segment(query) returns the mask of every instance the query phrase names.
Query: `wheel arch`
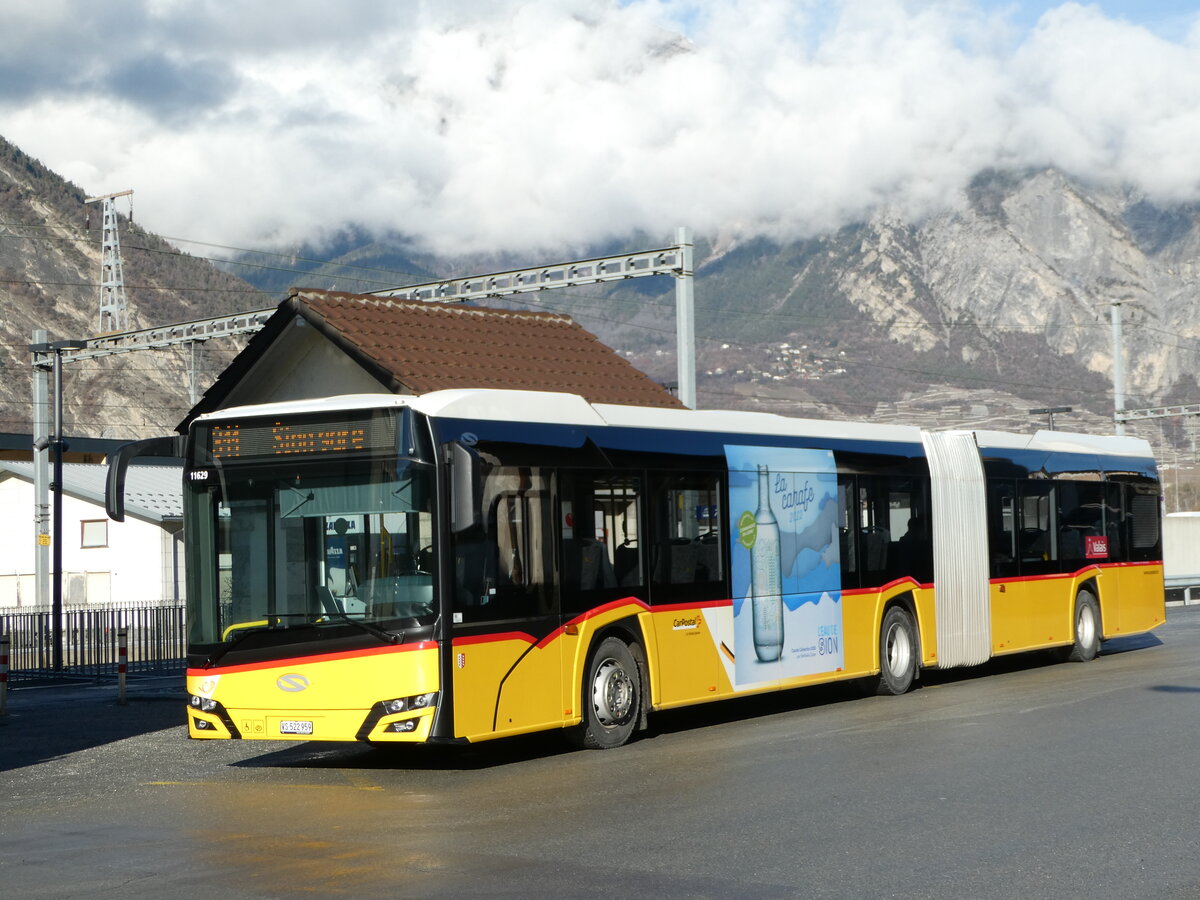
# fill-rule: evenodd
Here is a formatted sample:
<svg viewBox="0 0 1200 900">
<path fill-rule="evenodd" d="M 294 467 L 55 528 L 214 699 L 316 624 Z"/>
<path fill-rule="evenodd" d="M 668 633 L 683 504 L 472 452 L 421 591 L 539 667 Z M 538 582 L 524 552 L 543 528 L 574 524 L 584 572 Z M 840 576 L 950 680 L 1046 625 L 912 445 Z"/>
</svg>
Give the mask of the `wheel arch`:
<svg viewBox="0 0 1200 900">
<path fill-rule="evenodd" d="M 894 607 L 902 607 L 912 619 L 916 643 L 914 650 L 916 657 L 915 679 L 919 680 L 923 662 L 923 649 L 922 624 L 915 598 L 911 590 L 901 590 L 883 599 L 878 608 L 874 631 L 875 637 L 873 655 L 874 666 L 877 672 L 882 670 L 882 660 L 880 656 L 879 636 L 882 630 L 883 622 L 888 610 Z"/>
<path fill-rule="evenodd" d="M 652 701 L 651 682 L 646 647 L 646 641 L 641 622 L 637 615 L 630 615 L 605 624 L 591 633 L 586 650 L 581 658 L 581 664 L 576 682 L 576 693 L 582 693 L 583 683 L 587 676 L 588 664 L 595 649 L 608 637 L 615 637 L 623 641 L 629 648 L 638 668 L 640 697 L 637 731 L 645 730 L 648 724 L 648 712 Z"/>
<path fill-rule="evenodd" d="M 1073 622 L 1075 614 L 1076 601 L 1080 592 L 1087 589 L 1096 601 L 1097 613 L 1100 619 L 1097 626 L 1101 640 L 1105 639 L 1104 624 L 1105 620 L 1104 601 L 1097 576 L 1093 573 L 1077 579 L 1071 599 L 1070 609 Z"/>
</svg>

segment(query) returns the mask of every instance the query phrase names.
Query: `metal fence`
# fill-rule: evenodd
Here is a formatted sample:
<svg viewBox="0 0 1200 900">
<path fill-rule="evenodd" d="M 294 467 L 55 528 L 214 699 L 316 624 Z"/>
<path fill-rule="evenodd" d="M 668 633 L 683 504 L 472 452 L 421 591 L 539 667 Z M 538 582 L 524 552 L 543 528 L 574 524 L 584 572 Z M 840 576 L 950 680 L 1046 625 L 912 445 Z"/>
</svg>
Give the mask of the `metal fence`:
<svg viewBox="0 0 1200 900">
<path fill-rule="evenodd" d="M 182 605 L 145 604 L 141 605 L 117 605 L 92 608 L 65 607 L 62 613 L 63 652 L 63 674 L 82 676 L 117 675 L 119 629 L 127 628 L 128 673 L 159 673 L 183 670 L 186 650 L 184 609 Z M 0 609 L 0 633 L 10 636 L 10 681 L 53 674 L 53 615 L 50 607 L 27 607 L 16 609 Z"/>
</svg>

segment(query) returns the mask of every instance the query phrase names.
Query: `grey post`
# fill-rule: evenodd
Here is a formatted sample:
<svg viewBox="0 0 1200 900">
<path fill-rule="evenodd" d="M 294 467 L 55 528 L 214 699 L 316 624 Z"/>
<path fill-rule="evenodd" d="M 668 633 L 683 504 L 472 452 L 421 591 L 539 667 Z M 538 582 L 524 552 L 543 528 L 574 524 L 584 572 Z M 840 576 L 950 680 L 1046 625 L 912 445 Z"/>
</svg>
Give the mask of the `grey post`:
<svg viewBox="0 0 1200 900">
<path fill-rule="evenodd" d="M 7 695 L 9 671 L 10 638 L 8 634 L 0 634 L 0 718 L 7 716 Z"/>
<path fill-rule="evenodd" d="M 1121 300 L 1113 300 L 1111 304 L 1111 317 L 1113 348 L 1113 365 L 1112 369 L 1114 408 L 1115 432 L 1119 435 L 1125 435 L 1125 421 L 1123 415 L 1125 404 L 1125 384 L 1122 335 Z"/>
<path fill-rule="evenodd" d="M 34 509 L 35 555 L 35 603 L 42 608 L 50 604 L 50 532 L 49 457 L 51 409 L 49 395 L 50 373 L 45 354 L 35 352 L 32 376 L 33 386 L 33 433 L 35 505 Z M 32 333 L 32 344 L 43 345 L 47 343 L 47 330 L 35 329 Z"/>
<path fill-rule="evenodd" d="M 681 225 L 676 232 L 676 240 L 680 253 L 679 269 L 676 278 L 677 372 L 679 398 L 688 408 L 695 409 L 697 405 L 696 388 L 696 366 L 694 304 L 694 247 L 691 229 Z"/>
<path fill-rule="evenodd" d="M 127 679 L 128 657 L 128 627 L 121 626 L 117 632 L 118 650 L 118 699 L 119 705 L 127 705 Z"/>
</svg>

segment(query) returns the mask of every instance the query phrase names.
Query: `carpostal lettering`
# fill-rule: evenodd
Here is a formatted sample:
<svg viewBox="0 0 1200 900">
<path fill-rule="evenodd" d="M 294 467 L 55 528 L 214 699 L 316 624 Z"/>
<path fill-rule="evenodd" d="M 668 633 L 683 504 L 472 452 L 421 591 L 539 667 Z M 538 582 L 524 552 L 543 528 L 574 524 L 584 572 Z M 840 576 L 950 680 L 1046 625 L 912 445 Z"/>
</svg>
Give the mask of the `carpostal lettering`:
<svg viewBox="0 0 1200 900">
<path fill-rule="evenodd" d="M 674 620 L 673 625 L 673 630 L 688 630 L 697 629 L 700 623 L 698 617 L 681 617 Z"/>
</svg>

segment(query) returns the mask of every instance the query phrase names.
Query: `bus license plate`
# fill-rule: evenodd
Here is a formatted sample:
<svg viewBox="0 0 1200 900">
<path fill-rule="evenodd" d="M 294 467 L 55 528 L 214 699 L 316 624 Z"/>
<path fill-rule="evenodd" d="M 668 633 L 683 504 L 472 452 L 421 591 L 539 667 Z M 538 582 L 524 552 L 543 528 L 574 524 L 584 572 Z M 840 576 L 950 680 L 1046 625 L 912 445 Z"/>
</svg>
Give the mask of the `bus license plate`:
<svg viewBox="0 0 1200 900">
<path fill-rule="evenodd" d="M 281 720 L 279 724 L 279 730 L 281 734 L 311 735 L 313 732 L 313 722 L 301 720 Z"/>
</svg>

